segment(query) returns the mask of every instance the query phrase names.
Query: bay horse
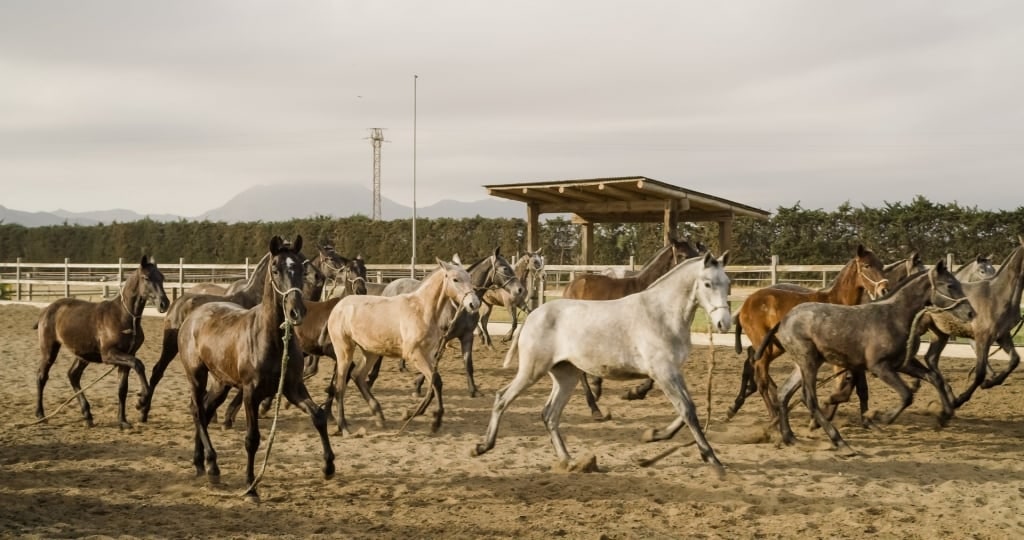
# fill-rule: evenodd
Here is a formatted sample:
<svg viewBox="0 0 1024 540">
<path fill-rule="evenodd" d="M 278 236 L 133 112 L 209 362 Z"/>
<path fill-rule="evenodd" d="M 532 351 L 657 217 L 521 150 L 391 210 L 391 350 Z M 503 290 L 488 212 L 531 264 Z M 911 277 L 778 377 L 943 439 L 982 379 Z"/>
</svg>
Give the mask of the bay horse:
<svg viewBox="0 0 1024 540">
<path fill-rule="evenodd" d="M 193 294 L 208 294 L 222 296 L 227 293 L 227 287 L 213 283 L 200 283 L 193 286 L 188 289 L 188 293 Z"/>
<path fill-rule="evenodd" d="M 135 370 L 140 382 L 140 404 L 148 399 L 151 389 L 147 382 L 143 363 L 135 356 L 145 337 L 140 319 L 147 302 L 153 302 L 161 313 L 167 312 L 169 301 L 164 289 L 164 277 L 153 260 L 144 255 L 137 269 L 129 275 L 116 298 L 95 303 L 73 298 L 61 298 L 51 303 L 42 310 L 33 328 L 38 330 L 38 340 L 41 356 L 37 374 L 36 417 L 44 418 L 43 393 L 50 371 L 63 345 L 76 358 L 68 373 L 69 381 L 76 392 L 85 424 L 91 428 L 94 424 L 90 406 L 81 388 L 80 381 L 85 368 L 89 362 L 110 364 L 119 368 L 120 380 L 118 391 L 118 416 L 120 429 L 131 428 L 126 416 L 126 401 L 129 370 Z"/>
<path fill-rule="evenodd" d="M 366 277 L 366 267 L 361 255 L 351 259 L 338 254 L 333 245 L 326 244 L 318 246 L 318 254 L 311 261 L 311 265 L 318 270 L 331 285 L 327 293 L 327 297 L 334 296 L 334 292 L 342 279 L 362 279 L 365 283 Z M 324 298 L 317 298 L 314 300 L 321 300 Z M 343 290 L 345 285 L 342 282 Z"/>
<path fill-rule="evenodd" d="M 502 288 L 494 289 L 488 289 L 481 298 L 480 320 L 479 324 L 480 332 L 485 344 L 489 346 L 493 344 L 488 328 L 489 319 L 494 305 L 503 305 L 511 318 L 511 328 L 502 339 L 503 343 L 509 341 L 518 324 L 518 311 L 528 313 L 530 309 L 528 303 L 533 294 L 538 283 L 542 279 L 545 262 L 540 249 L 534 252 L 527 251 L 517 259 L 513 269 L 515 276 L 524 285 L 523 294 L 516 296 L 510 294 Z"/>
<path fill-rule="evenodd" d="M 544 304 L 531 313 L 514 337 L 505 359 L 505 367 L 518 358 L 518 371 L 510 383 L 497 392 L 491 417 L 483 442 L 472 449 L 472 456 L 480 455 L 494 448 L 501 417 L 511 403 L 546 373 L 552 380 L 552 389 L 541 415 L 559 460 L 566 464 L 571 459 L 559 429 L 561 415 L 582 373 L 621 380 L 644 378 L 654 379 L 678 413 L 678 417 L 663 430 L 649 429 L 642 439 L 647 442 L 670 439 L 685 425 L 689 427 L 704 462 L 711 464 L 720 476 L 725 470 L 701 431 L 694 404 L 688 392 L 681 369 L 691 350 L 690 329 L 697 306 L 703 307 L 717 331 L 727 331 L 732 323 L 729 303 L 730 281 L 724 269 L 728 256 L 727 252 L 717 259 L 710 253 L 680 263 L 644 290 L 615 300 L 599 301 L 568 299 Z M 630 329 L 626 331 L 612 331 L 608 329 Z"/>
<path fill-rule="evenodd" d="M 500 247 L 496 247 L 491 255 L 472 264 L 467 268 L 474 291 L 479 299 L 488 292 L 501 291 L 508 297 L 523 297 L 525 289 L 512 267 L 500 254 Z M 479 311 L 470 313 L 462 310 L 454 320 L 442 317 L 439 322 L 445 330 L 444 344 L 453 339 L 459 340 L 466 373 L 468 390 L 470 397 L 476 397 L 480 395 L 475 384 L 473 358 L 474 334 L 480 318 Z M 415 291 L 423 282 L 411 278 L 403 278 L 389 283 L 382 296 L 391 296 Z M 369 375 L 371 387 L 379 372 L 382 357 L 378 357 Z M 416 394 L 420 395 L 424 378 L 423 374 L 418 374 L 415 381 Z M 456 254 L 454 261 L 462 264 Z"/>
<path fill-rule="evenodd" d="M 238 388 L 243 393 L 247 424 L 245 439 L 247 498 L 259 499 L 255 486 L 254 460 L 261 438 L 259 429 L 258 406 L 264 399 L 275 395 L 279 382 L 283 376 L 282 396 L 309 415 L 321 441 L 324 459 L 322 471 L 325 478 L 331 478 L 335 472 L 334 457 L 327 434 L 325 413 L 310 397 L 302 378 L 303 367 L 301 349 L 297 340 L 289 341 L 286 350 L 283 337 L 289 325 L 300 325 L 306 312 L 301 291 L 304 269 L 300 255 L 303 237 L 297 236 L 292 246 L 288 246 L 280 236 L 274 236 L 269 243 L 269 271 L 264 278 L 262 300 L 258 305 L 247 309 L 231 302 L 210 302 L 195 308 L 183 322 L 178 335 L 181 363 L 192 394 L 191 406 L 195 427 L 194 464 L 197 476 L 207 475 L 212 484 L 219 481 L 220 471 L 208 431 L 209 422 L 231 388 Z M 285 354 L 288 362 L 283 364 Z"/>
<path fill-rule="evenodd" d="M 874 252 L 858 244 L 855 255 L 847 262 L 830 285 L 824 288 L 815 290 L 791 284 L 779 284 L 759 289 L 746 298 L 739 310 L 735 327 L 735 348 L 737 353 L 743 353 L 741 335 L 745 332 L 752 345 L 748 349 L 742 372 L 740 388 L 734 403 L 727 411 L 727 417 L 731 418 L 740 410 L 746 399 L 756 391 L 761 394 L 772 420 L 777 416 L 776 386 L 769 373 L 769 365 L 782 352 L 770 345 L 762 355 L 754 355 L 754 346 L 759 345 L 771 328 L 785 317 L 795 306 L 808 302 L 818 302 L 845 305 L 860 304 L 865 296 L 873 299 L 881 296 L 886 292 L 889 282 L 883 275 L 883 265 Z M 866 391 L 866 383 L 860 380 L 853 380 L 859 390 Z M 862 397 L 862 403 L 866 403 L 866 397 Z"/>
<path fill-rule="evenodd" d="M 703 245 L 698 242 L 695 246 L 686 240 L 681 240 L 672 235 L 668 244 L 655 253 L 634 276 L 617 278 L 601 274 L 585 274 L 577 277 L 569 283 L 563 293 L 563 299 L 598 300 L 609 300 L 618 299 L 645 289 L 652 283 L 681 261 L 701 254 Z M 602 420 L 608 418 L 600 410 L 597 404 L 602 392 L 603 380 L 597 375 L 589 380 L 585 378 L 581 381 L 586 400 L 593 419 Z M 627 399 L 643 399 L 653 386 L 653 380 L 648 379 L 627 393 Z"/>
<path fill-rule="evenodd" d="M 950 337 L 966 337 L 972 339 L 976 360 L 974 375 L 967 389 L 955 398 L 954 405 L 958 408 L 969 400 L 978 387 L 989 388 L 1002 384 L 1019 363 L 1020 359 L 1013 342 L 1012 329 L 1022 320 L 1020 307 L 1024 286 L 1024 237 L 1018 237 L 1018 246 L 1008 255 L 994 276 L 986 280 L 963 283 L 963 291 L 978 315 L 967 323 L 943 313 L 926 315 L 923 321 L 936 337 L 930 344 L 925 357 L 930 368 L 937 369 L 941 353 Z M 987 379 L 989 350 L 993 344 L 997 344 L 1010 356 L 1007 368 Z"/>
<path fill-rule="evenodd" d="M 329 316 L 327 330 L 337 358 L 334 388 L 337 402 L 336 419 L 339 431 L 344 435 L 350 434 L 344 411 L 344 397 L 348 375 L 353 379 L 376 418 L 378 426 L 383 427 L 384 417 L 379 403 L 373 396 L 367 381 L 368 372 L 374 364 L 369 359 L 383 356 L 404 358 L 411 362 L 423 375 L 431 377 L 431 391 L 421 408 L 427 406 L 435 393 L 438 402 L 431 431 L 439 429 L 442 421 L 443 408 L 441 379 L 434 366 L 435 359 L 440 353 L 445 332 L 438 322 L 444 318 L 451 320 L 457 310 L 476 312 L 480 304 L 468 273 L 461 265 L 437 260 L 438 270 L 428 275 L 415 291 L 390 297 L 365 295 L 344 297 L 335 307 Z M 360 358 L 353 354 L 357 346 L 363 351 Z"/>
<path fill-rule="evenodd" d="M 784 444 L 793 444 L 795 440 L 789 421 L 789 400 L 802 384 L 804 402 L 814 419 L 830 438 L 833 448 L 851 450 L 836 428 L 822 412 L 818 402 L 815 383 L 819 367 L 826 362 L 857 372 L 869 371 L 895 390 L 900 397 L 900 403 L 892 409 L 875 417 L 883 423 L 891 423 L 913 400 L 913 393 L 898 375 L 898 371 L 926 381 L 936 387 L 942 407 L 938 420 L 940 426 L 946 425 L 954 413 L 951 397 L 941 373 L 920 363 L 911 353 L 917 348 L 916 336 L 911 333 L 914 320 L 922 312 L 944 312 L 965 320 L 973 319 L 975 313 L 960 283 L 940 260 L 932 269 L 912 276 L 897 286 L 883 298 L 868 304 L 844 305 L 810 302 L 794 306 L 782 320 L 771 328 L 757 348 L 758 357 L 764 354 L 769 343 L 786 352 L 796 365 L 796 369 L 778 390 L 779 426 Z"/>
</svg>

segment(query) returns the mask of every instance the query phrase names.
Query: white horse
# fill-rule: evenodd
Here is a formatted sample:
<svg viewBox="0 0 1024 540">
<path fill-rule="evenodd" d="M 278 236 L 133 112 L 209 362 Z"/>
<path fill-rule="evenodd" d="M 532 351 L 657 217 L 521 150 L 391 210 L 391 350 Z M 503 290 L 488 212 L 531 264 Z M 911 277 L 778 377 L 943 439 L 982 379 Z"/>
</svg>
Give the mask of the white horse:
<svg viewBox="0 0 1024 540">
<path fill-rule="evenodd" d="M 408 359 L 425 377 L 431 378 L 438 402 L 432 427 L 433 432 L 440 427 L 443 414 L 440 377 L 435 370 L 434 359 L 441 346 L 445 331 L 440 325 L 441 320 L 451 321 L 457 309 L 475 313 L 481 306 L 468 272 L 459 264 L 438 260 L 439 269 L 426 277 L 415 291 L 390 297 L 363 295 L 346 296 L 334 307 L 328 319 L 327 330 L 337 358 L 335 384 L 338 411 L 336 417 L 338 428 L 345 435 L 350 434 L 344 413 L 344 393 L 351 365 L 351 376 L 377 419 L 378 426 L 383 427 L 384 419 L 379 403 L 371 394 L 366 375 L 375 363 L 366 359 L 384 356 Z M 362 357 L 356 357 L 353 352 L 357 346 L 363 351 Z"/>
<path fill-rule="evenodd" d="M 643 435 L 646 442 L 670 439 L 685 423 L 689 426 L 704 461 L 713 465 L 720 475 L 725 471 L 701 430 L 693 402 L 689 395 L 681 370 L 691 348 L 690 328 L 697 305 L 706 311 L 718 332 L 725 332 L 732 326 L 729 301 L 730 281 L 724 270 L 728 256 L 727 252 L 716 260 L 710 253 L 684 261 L 642 291 L 616 300 L 599 301 L 566 299 L 542 305 L 529 316 L 516 334 L 505 360 L 506 367 L 518 355 L 519 370 L 512 382 L 498 392 L 484 442 L 473 449 L 472 455 L 481 455 L 494 447 L 501 416 L 514 399 L 547 372 L 553 380 L 553 389 L 541 414 L 558 458 L 566 464 L 570 457 L 558 428 L 561 414 L 582 372 L 605 378 L 621 380 L 652 378 L 661 388 L 680 415 L 662 432 L 652 428 Z"/>
</svg>

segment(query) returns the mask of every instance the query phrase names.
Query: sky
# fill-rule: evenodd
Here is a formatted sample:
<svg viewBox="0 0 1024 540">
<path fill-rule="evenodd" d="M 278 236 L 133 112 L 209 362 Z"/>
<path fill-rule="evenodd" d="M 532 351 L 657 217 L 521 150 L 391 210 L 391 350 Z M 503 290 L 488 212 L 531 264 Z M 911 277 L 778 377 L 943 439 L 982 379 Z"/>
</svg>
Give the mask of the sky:
<svg viewBox="0 0 1024 540">
<path fill-rule="evenodd" d="M 858 207 L 910 201 L 919 194 L 934 202 L 1008 211 L 1024 205 L 1024 2 L 768 0 L 717 2 L 683 0 L 611 2 L 602 0 L 486 1 L 92 1 L 2 0 L 0 8 L 0 205 L 26 211 L 131 209 L 144 214 L 200 215 L 254 185 L 338 182 L 372 186 L 371 128 L 384 128 L 382 195 L 403 204 L 425 206 L 444 198 L 469 201 L 488 197 L 483 185 L 618 176 L 644 176 L 771 211 L 780 206 L 830 210 L 846 202 Z"/>
</svg>

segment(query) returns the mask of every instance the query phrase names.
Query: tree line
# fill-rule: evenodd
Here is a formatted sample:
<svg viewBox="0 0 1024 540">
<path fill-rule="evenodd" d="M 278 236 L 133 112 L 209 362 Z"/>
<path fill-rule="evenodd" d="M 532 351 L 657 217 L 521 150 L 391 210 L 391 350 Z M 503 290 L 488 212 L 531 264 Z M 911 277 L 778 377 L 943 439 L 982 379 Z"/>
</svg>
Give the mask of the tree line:
<svg viewBox="0 0 1024 540">
<path fill-rule="evenodd" d="M 112 262 L 120 258 L 131 260 L 148 253 L 159 261 L 228 264 L 261 258 L 272 235 L 303 236 L 309 256 L 315 255 L 315 244 L 331 244 L 344 256 L 362 255 L 368 264 L 403 264 L 412 261 L 411 219 L 374 221 L 363 215 L 340 219 L 321 216 L 284 222 L 254 222 L 234 223 L 199 221 L 160 222 L 149 220 L 88 226 L 68 225 L 30 228 L 11 224 L 0 225 L 0 260 L 36 262 Z M 850 258 L 859 243 L 873 249 L 883 261 L 900 260 L 916 250 L 929 264 L 952 252 L 960 262 L 979 254 L 996 256 L 997 262 L 1018 244 L 1017 236 L 1024 233 L 1024 205 L 1013 211 L 990 211 L 948 203 L 934 203 L 920 195 L 909 203 L 887 203 L 880 208 L 856 207 L 846 203 L 831 211 L 806 209 L 798 205 L 778 208 L 770 219 L 739 218 L 733 223 L 730 254 L 731 264 L 766 265 L 774 254 L 787 264 L 838 264 Z M 417 263 L 426 263 L 458 253 L 465 262 L 490 254 L 497 245 L 509 257 L 526 249 L 526 222 L 520 219 L 478 217 L 462 219 L 417 219 Z M 626 264 L 631 256 L 640 265 L 662 246 L 662 224 L 609 223 L 595 225 L 593 256 L 594 264 Z M 541 222 L 540 243 L 548 264 L 580 264 L 580 227 L 561 217 Z M 676 234 L 708 245 L 714 253 L 719 253 L 717 223 L 680 223 Z"/>
</svg>

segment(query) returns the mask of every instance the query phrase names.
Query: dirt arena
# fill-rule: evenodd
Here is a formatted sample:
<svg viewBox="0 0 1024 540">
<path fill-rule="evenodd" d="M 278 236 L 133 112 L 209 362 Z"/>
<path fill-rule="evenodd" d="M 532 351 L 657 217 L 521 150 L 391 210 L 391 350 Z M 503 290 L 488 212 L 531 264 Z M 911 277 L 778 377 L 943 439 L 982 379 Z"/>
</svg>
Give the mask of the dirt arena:
<svg viewBox="0 0 1024 540">
<path fill-rule="evenodd" d="M 365 427 L 367 437 L 332 439 L 338 473 L 331 481 L 322 479 L 319 441 L 307 417 L 293 408 L 284 409 L 258 506 L 236 496 L 244 487 L 243 428 L 211 431 L 223 476 L 217 488 L 194 475 L 192 463 L 193 430 L 184 378 L 176 361 L 157 390 L 149 424 L 141 424 L 132 410 L 133 429 L 121 432 L 116 424 L 116 377 L 108 376 L 87 391 L 97 426 L 86 429 L 74 404 L 44 425 L 15 427 L 33 420 L 38 353 L 33 325 L 39 310 L 32 306 L 4 305 L 0 307 L 0 390 L 5 407 L 0 412 L 0 536 L 38 538 L 119 537 L 174 538 L 309 537 L 354 538 L 480 537 L 661 538 L 1018 538 L 1024 535 L 1024 399 L 1022 373 L 1014 373 L 1005 386 L 979 391 L 945 429 L 938 429 L 928 406 L 936 394 L 928 385 L 918 393 L 918 400 L 889 427 L 869 431 L 852 425 L 855 405 L 842 408 L 836 424 L 859 455 L 846 458 L 833 453 L 821 432 L 806 430 L 807 411 L 798 404 L 793 417 L 800 444 L 778 448 L 760 399 L 753 400 L 728 424 L 723 417 L 738 385 L 739 358 L 729 347 L 718 347 L 715 358 L 709 439 L 728 472 L 720 480 L 689 445 L 645 469 L 637 462 L 691 440 L 685 429 L 673 441 L 645 444 L 638 441 L 647 427 L 664 427 L 675 415 L 659 391 L 639 403 L 619 399 L 627 384 L 609 382 L 602 403 L 614 416 L 608 423 L 591 422 L 582 395 L 573 398 L 563 418 L 563 433 L 575 458 L 596 455 L 598 473 L 563 472 L 554 467 L 554 452 L 538 415 L 551 387 L 546 377 L 513 404 L 503 421 L 495 450 L 475 459 L 468 452 L 483 436 L 496 389 L 509 382 L 515 370 L 500 367 L 506 347 L 476 351 L 476 380 L 487 397 L 469 398 L 454 350 L 442 361 L 447 411 L 441 431 L 431 435 L 426 418 L 415 419 L 403 434 L 395 435 L 403 411 L 419 401 L 410 394 L 411 375 L 397 372 L 394 360 L 383 369 L 376 393 L 389 420 L 386 431 L 375 428 L 357 391 L 348 393 L 348 411 L 355 428 Z M 684 371 L 703 420 L 707 416 L 706 382 L 710 353 L 698 345 Z M 62 352 L 46 389 L 45 404 L 49 413 L 72 394 L 65 375 L 71 359 Z M 139 357 L 150 367 L 158 356 L 160 318 L 144 318 L 147 339 Z M 963 387 L 971 361 L 950 359 L 943 364 L 955 387 Z M 873 380 L 873 407 L 891 406 L 896 394 Z M 309 388 L 321 400 L 329 371 L 323 368 Z M 88 383 L 108 369 L 91 365 L 82 381 Z M 261 464 L 271 420 L 260 422 L 265 439 L 256 462 Z M 133 405 L 137 382 L 132 378 L 129 395 Z M 790 366 L 780 360 L 778 377 Z"/>
</svg>

